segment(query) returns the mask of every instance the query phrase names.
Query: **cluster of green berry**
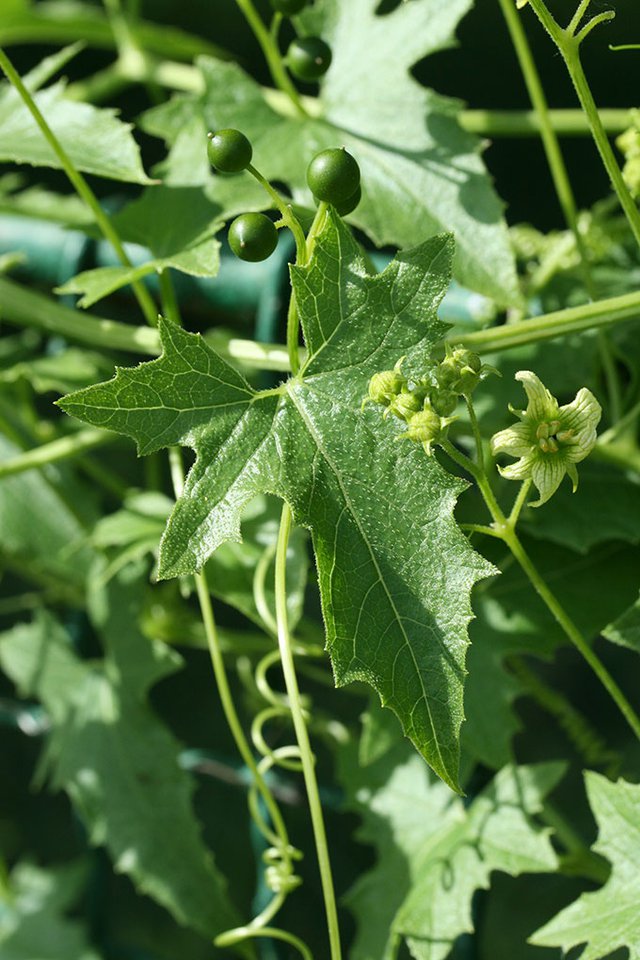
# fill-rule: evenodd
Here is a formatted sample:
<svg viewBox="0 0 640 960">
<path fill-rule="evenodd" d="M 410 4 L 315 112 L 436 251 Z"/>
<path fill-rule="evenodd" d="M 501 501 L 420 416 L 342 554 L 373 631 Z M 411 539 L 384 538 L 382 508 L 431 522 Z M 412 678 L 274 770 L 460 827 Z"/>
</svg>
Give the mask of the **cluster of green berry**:
<svg viewBox="0 0 640 960">
<path fill-rule="evenodd" d="M 461 397 L 468 398 L 482 379 L 496 370 L 482 362 L 478 355 L 460 345 L 453 347 L 447 344 L 445 348 L 445 357 L 438 363 L 433 363 L 421 379 L 409 379 L 402 372 L 402 365 L 405 358 L 400 359 L 392 370 L 376 373 L 370 380 L 367 396 L 361 406 L 372 403 L 386 407 L 383 417 L 393 415 L 407 424 L 407 431 L 399 436 L 422 444 L 429 455 L 432 451 L 432 445 L 445 437 L 448 425 L 456 419 L 453 414 Z"/>
<path fill-rule="evenodd" d="M 289 46 L 284 62 L 292 74 L 298 79 L 309 82 L 316 81 L 326 73 L 330 66 L 332 58 L 332 53 L 328 44 L 319 37 L 313 36 L 295 37 Z M 270 0 L 271 6 L 275 12 L 283 16 L 292 17 L 301 12 L 308 4 L 308 0 Z"/>
<path fill-rule="evenodd" d="M 318 153 L 310 162 L 306 175 L 307 183 L 316 200 L 333 205 L 342 217 L 353 211 L 360 200 L 360 169 L 354 157 L 343 148 L 329 148 Z M 230 225 L 228 236 L 230 246 L 235 255 L 244 260 L 254 262 L 265 260 L 273 253 L 277 245 L 277 225 L 269 217 L 261 213 L 246 213 L 237 217 Z M 210 163 L 219 173 L 232 174 L 247 170 L 257 175 L 252 165 L 253 149 L 247 137 L 238 130 L 229 128 L 209 133 L 207 150 Z"/>
</svg>

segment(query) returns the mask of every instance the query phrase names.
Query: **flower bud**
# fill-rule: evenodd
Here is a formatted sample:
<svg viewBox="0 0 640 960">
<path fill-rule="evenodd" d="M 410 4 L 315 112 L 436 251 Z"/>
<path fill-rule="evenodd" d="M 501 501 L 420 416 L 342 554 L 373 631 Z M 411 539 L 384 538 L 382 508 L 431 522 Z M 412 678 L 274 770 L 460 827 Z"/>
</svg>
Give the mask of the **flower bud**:
<svg viewBox="0 0 640 960">
<path fill-rule="evenodd" d="M 429 404 L 425 404 L 424 409 L 416 413 L 409 419 L 407 424 L 408 428 L 406 432 L 400 435 L 398 439 L 408 439 L 417 443 L 422 443 L 427 453 L 431 453 L 432 444 L 438 441 L 442 436 L 447 424 L 432 408 Z"/>
<path fill-rule="evenodd" d="M 363 407 L 367 401 L 388 406 L 392 401 L 396 397 L 406 388 L 407 384 L 406 378 L 398 371 L 400 370 L 395 368 L 391 370 L 379 372 L 373 375 L 369 383 L 368 392 L 368 396 L 363 403 Z"/>
<path fill-rule="evenodd" d="M 424 398 L 415 391 L 404 389 L 395 397 L 391 401 L 385 414 L 385 416 L 390 413 L 402 420 L 408 421 L 415 414 L 421 410 Z"/>
</svg>

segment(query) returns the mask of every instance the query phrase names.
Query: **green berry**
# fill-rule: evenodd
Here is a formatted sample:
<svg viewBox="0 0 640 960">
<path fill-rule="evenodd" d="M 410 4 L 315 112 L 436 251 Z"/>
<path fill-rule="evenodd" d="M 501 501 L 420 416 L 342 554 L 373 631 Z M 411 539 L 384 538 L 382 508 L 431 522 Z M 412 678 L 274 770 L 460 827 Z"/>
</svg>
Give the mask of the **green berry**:
<svg viewBox="0 0 640 960">
<path fill-rule="evenodd" d="M 355 210 L 361 199 L 362 194 L 360 185 L 358 186 L 354 193 L 345 200 L 334 205 L 337 212 L 342 217 L 346 216 Z"/>
<path fill-rule="evenodd" d="M 219 171 L 225 173 L 236 173 L 246 169 L 251 162 L 253 152 L 251 144 L 245 135 L 236 129 L 223 129 L 213 133 L 209 133 L 207 150 L 210 163 Z"/>
<path fill-rule="evenodd" d="M 318 79 L 326 73 L 331 63 L 332 55 L 330 47 L 319 37 L 304 37 L 294 39 L 288 49 L 286 60 L 288 68 L 297 78 L 307 81 L 313 81 Z"/>
<path fill-rule="evenodd" d="M 319 200 L 327 202 L 337 206 L 354 197 L 360 185 L 360 170 L 354 157 L 343 148 L 331 148 L 322 151 L 313 158 L 307 169 L 307 183 L 312 192 Z"/>
<path fill-rule="evenodd" d="M 271 6 L 273 10 L 287 17 L 293 16 L 301 12 L 307 4 L 307 0 L 270 0 Z"/>
<path fill-rule="evenodd" d="M 267 259 L 275 250 L 278 240 L 277 231 L 272 221 L 265 214 L 255 213 L 247 213 L 241 215 L 234 220 L 229 228 L 228 237 L 229 244 L 234 254 L 239 258 L 246 261 L 255 262 Z"/>
</svg>

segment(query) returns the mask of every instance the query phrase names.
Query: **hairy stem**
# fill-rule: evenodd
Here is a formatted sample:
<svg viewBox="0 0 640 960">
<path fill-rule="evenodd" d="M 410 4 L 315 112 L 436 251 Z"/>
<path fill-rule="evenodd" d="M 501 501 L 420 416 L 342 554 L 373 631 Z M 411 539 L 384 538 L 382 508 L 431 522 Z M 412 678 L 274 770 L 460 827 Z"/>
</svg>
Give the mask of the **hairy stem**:
<svg viewBox="0 0 640 960">
<path fill-rule="evenodd" d="M 616 704 L 635 735 L 640 741 L 640 719 L 631 705 L 613 678 L 549 588 L 531 560 L 514 530 L 510 526 L 503 532 L 503 538 L 533 587 L 566 635 L 582 655 Z"/>
<path fill-rule="evenodd" d="M 50 147 L 60 162 L 61 166 L 75 190 L 93 213 L 96 223 L 104 236 L 111 244 L 123 266 L 132 267 L 131 263 L 118 234 L 84 177 L 76 168 L 71 159 L 46 121 L 30 93 L 4 51 L 0 48 L 0 66 L 18 93 Z M 147 322 L 152 326 L 156 325 L 157 312 L 152 298 L 145 286 L 140 281 L 134 281 L 132 288 Z"/>
<path fill-rule="evenodd" d="M 599 113 L 583 68 L 580 56 L 580 43 L 595 24 L 587 24 L 581 36 L 575 37 L 571 29 L 565 30 L 561 29 L 549 11 L 544 0 L 530 0 L 530 5 L 558 48 L 563 58 L 582 107 L 588 120 L 592 135 L 612 185 L 638 244 L 640 246 L 640 213 L 628 189 L 600 118 Z M 576 14 L 580 20 L 589 5 L 583 0 Z"/>
<path fill-rule="evenodd" d="M 579 227 L 577 208 L 568 173 L 558 138 L 552 124 L 547 101 L 537 67 L 517 10 L 511 0 L 499 0 L 518 60 L 531 102 L 538 116 L 541 138 L 557 196 L 567 225 L 573 234 L 580 261 L 583 279 L 588 296 L 592 301 L 596 299 L 596 290 L 591 271 L 587 249 Z M 619 383 L 610 344 L 602 331 L 599 335 L 599 349 L 607 386 L 612 421 L 619 419 L 622 408 Z"/>
<path fill-rule="evenodd" d="M 545 605 L 568 638 L 578 650 L 606 689 L 636 736 L 640 739 L 640 719 L 615 681 L 547 585 L 530 558 L 516 533 L 515 524 L 528 490 L 523 484 L 512 513 L 516 521 L 507 518 L 497 502 L 486 472 L 455 447 L 448 439 L 438 441 L 446 454 L 463 469 L 473 476 L 493 521 L 492 528 L 506 545 Z M 477 532 L 485 532 L 479 527 Z"/>
<path fill-rule="evenodd" d="M 289 631 L 286 590 L 286 557 L 292 521 L 291 508 L 284 502 L 282 510 L 276 553 L 275 588 L 276 616 L 278 631 L 278 640 L 285 683 L 303 770 L 320 872 L 329 936 L 331 960 L 341 960 L 341 951 L 336 902 L 326 834 L 315 770 L 315 760 L 311 747 L 297 679 Z"/>
</svg>

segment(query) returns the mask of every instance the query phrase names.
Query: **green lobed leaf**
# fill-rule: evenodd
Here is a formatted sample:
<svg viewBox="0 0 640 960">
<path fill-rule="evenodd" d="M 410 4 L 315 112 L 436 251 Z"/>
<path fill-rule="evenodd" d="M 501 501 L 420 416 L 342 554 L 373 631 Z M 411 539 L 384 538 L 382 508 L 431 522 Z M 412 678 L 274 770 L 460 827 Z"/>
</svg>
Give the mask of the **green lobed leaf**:
<svg viewBox="0 0 640 960">
<path fill-rule="evenodd" d="M 64 83 L 59 82 L 33 95 L 36 104 L 76 168 L 80 171 L 115 180 L 142 184 L 150 182 L 142 167 L 139 149 L 131 133 L 131 125 L 118 120 L 114 110 L 99 108 L 66 98 Z M 6 82 L 0 86 L 0 160 L 60 169 L 61 164 L 15 90 Z"/>
<path fill-rule="evenodd" d="M 160 643 L 147 641 L 138 631 L 137 622 L 142 602 L 142 582 L 132 567 L 110 582 L 109 592 L 96 592 L 91 603 L 94 623 L 102 632 L 108 652 L 103 666 L 81 662 L 72 651 L 66 633 L 48 614 L 0 636 L 0 663 L 24 695 L 39 697 L 54 722 L 48 754 L 53 788 L 66 789 L 86 826 L 92 843 L 106 846 L 118 871 L 128 874 L 139 889 L 167 908 L 178 921 L 210 937 L 237 922 L 234 912 L 227 899 L 225 885 L 202 841 L 191 803 L 192 783 L 178 764 L 179 745 L 146 703 L 149 687 L 177 669 L 181 660 Z"/>
<path fill-rule="evenodd" d="M 557 868 L 557 861 L 546 832 L 531 819 L 562 775 L 563 764 L 544 764 L 527 767 L 505 767 L 467 807 L 431 777 L 425 768 L 401 745 L 362 770 L 348 751 L 341 757 L 340 768 L 350 807 L 360 813 L 364 821 L 358 838 L 375 846 L 377 865 L 359 879 L 346 898 L 357 923 L 357 935 L 350 954 L 352 960 L 386 960 L 396 955 L 399 939 L 404 938 L 417 960 L 445 960 L 459 935 L 473 930 L 471 903 L 475 890 L 489 888 L 491 872 L 498 870 L 515 876 L 525 872 L 551 872 Z"/>
<path fill-rule="evenodd" d="M 600 890 L 582 895 L 531 937 L 531 943 L 540 946 L 557 946 L 566 951 L 583 944 L 585 948 L 576 956 L 583 960 L 600 960 L 620 948 L 627 948 L 629 960 L 640 959 L 640 912 L 637 907 L 640 900 L 640 786 L 620 780 L 613 783 L 595 772 L 587 771 L 584 776 L 590 804 L 599 828 L 598 839 L 592 849 L 609 860 L 612 867 L 611 876 Z"/>
<path fill-rule="evenodd" d="M 632 606 L 627 609 L 624 613 L 602 631 L 604 637 L 617 644 L 628 648 L 635 651 L 640 652 L 640 598 L 638 598 Z"/>
<path fill-rule="evenodd" d="M 70 595 L 77 601 L 79 591 L 81 596 L 89 567 L 94 557 L 87 543 L 87 530 L 77 507 L 80 500 L 87 513 L 86 519 L 93 520 L 91 500 L 85 489 L 71 484 L 63 466 L 50 465 L 45 471 L 35 470 L 3 478 L 0 484 L 0 554 L 3 564 L 25 575 L 28 579 Z M 24 451 L 4 437 L 0 436 L 0 461 L 12 459 Z"/>
<path fill-rule="evenodd" d="M 16 865 L 8 878 L 7 888 L 0 912 L 0 958 L 6 960 L 98 960 L 98 954 L 91 946 L 83 924 L 64 916 L 79 898 L 86 871 L 83 865 L 75 863 L 46 870 L 26 862 Z"/>
<path fill-rule="evenodd" d="M 166 529 L 160 553 L 161 577 L 193 573 L 225 540 L 238 541 L 241 507 L 258 492 L 274 493 L 291 503 L 297 523 L 312 530 L 328 643 L 338 686 L 357 679 L 369 682 L 400 718 L 405 732 L 441 777 L 457 787 L 458 745 L 472 584 L 491 573 L 493 568 L 472 550 L 452 519 L 456 498 L 464 485 L 411 444 L 395 442 L 401 426 L 382 421 L 378 411 L 359 409 L 372 373 L 392 366 L 401 355 L 424 357 L 444 332 L 435 315 L 450 278 L 451 239 L 439 236 L 397 257 L 381 275 L 369 276 L 356 243 L 338 217 L 330 214 L 307 267 L 293 269 L 293 281 L 304 334 L 312 349 L 301 375 L 273 390 L 257 393 L 200 338 L 162 321 L 163 354 L 159 360 L 118 372 L 114 380 L 71 395 L 60 403 L 68 413 L 135 438 L 141 455 L 175 443 L 193 447 L 198 457 Z"/>
<path fill-rule="evenodd" d="M 410 75 L 410 68 L 425 55 L 452 45 L 457 24 L 471 6 L 471 0 L 423 0 L 419 3 L 402 3 L 388 15 L 377 15 L 378 0 L 325 0 L 314 7 L 307 27 L 330 43 L 333 63 L 322 83 L 320 97 L 308 117 L 274 105 L 266 92 L 238 66 L 202 57 L 199 62 L 205 89 L 203 96 L 181 97 L 172 104 L 150 110 L 142 122 L 147 130 L 177 145 L 197 163 L 199 143 L 185 139 L 183 130 L 197 118 L 206 128 L 239 127 L 252 141 L 256 166 L 267 178 L 291 185 L 296 201 L 312 204 L 305 182 L 306 167 L 318 150 L 343 145 L 355 156 L 361 168 L 363 199 L 350 218 L 379 245 L 409 246 L 443 230 L 454 232 L 456 240 L 455 274 L 462 283 L 508 305 L 520 302 L 514 262 L 501 206 L 483 164 L 478 140 L 461 129 L 456 118 L 460 104 L 421 87 Z"/>
</svg>

